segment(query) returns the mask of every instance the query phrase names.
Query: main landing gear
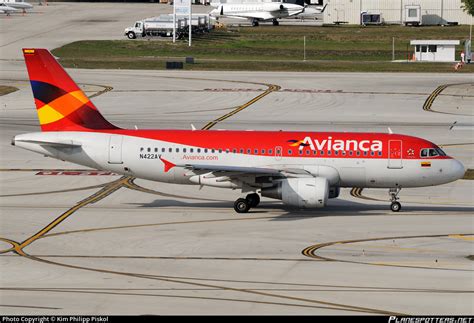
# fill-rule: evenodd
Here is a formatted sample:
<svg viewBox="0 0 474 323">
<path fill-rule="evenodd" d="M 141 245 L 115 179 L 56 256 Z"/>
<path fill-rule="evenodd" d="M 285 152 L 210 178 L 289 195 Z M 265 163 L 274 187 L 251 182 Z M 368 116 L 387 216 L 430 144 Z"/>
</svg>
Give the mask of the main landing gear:
<svg viewBox="0 0 474 323">
<path fill-rule="evenodd" d="M 244 200 L 244 198 L 240 198 L 236 200 L 234 204 L 234 208 L 237 213 L 247 213 L 252 207 L 256 207 L 258 206 L 260 202 L 260 198 L 258 194 L 256 193 L 251 193 L 253 194 L 248 194 Z"/>
<path fill-rule="evenodd" d="M 278 23 L 277 19 L 274 19 L 272 20 L 273 26 L 278 26 L 279 25 L 279 21 Z"/>
<path fill-rule="evenodd" d="M 259 23 L 257 19 L 253 19 L 251 22 L 253 27 L 255 27 L 259 26 Z"/>
<path fill-rule="evenodd" d="M 390 209 L 394 212 L 399 212 L 401 208 L 401 204 L 398 201 L 398 195 L 401 190 L 400 186 L 396 188 L 393 188 L 389 189 L 389 192 L 391 203 Z"/>
</svg>

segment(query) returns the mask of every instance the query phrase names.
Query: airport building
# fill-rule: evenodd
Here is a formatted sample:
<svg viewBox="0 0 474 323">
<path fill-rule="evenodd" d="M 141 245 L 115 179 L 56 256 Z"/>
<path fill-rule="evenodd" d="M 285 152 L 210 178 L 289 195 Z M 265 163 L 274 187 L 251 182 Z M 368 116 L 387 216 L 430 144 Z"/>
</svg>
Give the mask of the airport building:
<svg viewBox="0 0 474 323">
<path fill-rule="evenodd" d="M 372 14 L 372 21 L 366 20 L 372 24 L 382 23 L 389 24 L 404 24 L 408 21 L 411 25 L 418 21 L 420 25 L 439 25 L 462 24 L 471 24 L 473 19 L 470 15 L 461 8 L 462 3 L 461 0 L 325 0 L 324 3 L 328 5 L 324 13 L 324 23 L 336 23 L 359 24 L 363 24 L 363 15 Z M 376 19 L 379 14 L 380 20 Z"/>
</svg>

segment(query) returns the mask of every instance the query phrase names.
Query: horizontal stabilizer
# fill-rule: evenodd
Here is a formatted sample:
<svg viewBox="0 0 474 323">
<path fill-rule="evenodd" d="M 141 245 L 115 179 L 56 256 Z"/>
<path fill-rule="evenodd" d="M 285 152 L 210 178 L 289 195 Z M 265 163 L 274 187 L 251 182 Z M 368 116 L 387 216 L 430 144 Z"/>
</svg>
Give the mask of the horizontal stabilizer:
<svg viewBox="0 0 474 323">
<path fill-rule="evenodd" d="M 15 139 L 14 142 L 20 142 L 31 143 L 46 146 L 61 148 L 69 148 L 80 147 L 83 145 L 77 142 L 67 141 L 56 142 L 50 141 L 31 140 L 27 139 Z"/>
</svg>

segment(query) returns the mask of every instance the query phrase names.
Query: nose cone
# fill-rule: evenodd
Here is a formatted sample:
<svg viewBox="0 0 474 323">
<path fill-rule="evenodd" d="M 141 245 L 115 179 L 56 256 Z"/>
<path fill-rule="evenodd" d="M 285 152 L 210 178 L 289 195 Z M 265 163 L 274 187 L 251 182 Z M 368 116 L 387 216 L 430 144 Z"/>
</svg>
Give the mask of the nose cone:
<svg viewBox="0 0 474 323">
<path fill-rule="evenodd" d="M 451 168 L 450 175 L 452 176 L 453 180 L 453 181 L 459 179 L 463 177 L 465 173 L 465 168 L 463 164 L 457 160 L 453 159 L 451 162 Z"/>
</svg>

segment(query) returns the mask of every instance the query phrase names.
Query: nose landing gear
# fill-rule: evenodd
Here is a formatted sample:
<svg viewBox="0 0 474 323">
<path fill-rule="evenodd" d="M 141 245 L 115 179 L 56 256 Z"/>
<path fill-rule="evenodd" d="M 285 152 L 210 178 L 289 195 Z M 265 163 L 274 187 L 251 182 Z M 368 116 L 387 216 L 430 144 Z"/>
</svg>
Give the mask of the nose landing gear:
<svg viewBox="0 0 474 323">
<path fill-rule="evenodd" d="M 393 188 L 389 189 L 389 193 L 391 202 L 390 209 L 394 212 L 399 212 L 401 208 L 401 204 L 397 201 L 399 200 L 398 195 L 401 190 L 400 186 L 396 188 Z"/>
<path fill-rule="evenodd" d="M 252 207 L 256 207 L 259 205 L 260 201 L 260 196 L 256 193 L 251 193 L 253 194 L 248 194 L 244 200 L 244 198 L 240 198 L 235 201 L 234 206 L 234 210 L 238 213 L 247 213 Z"/>
</svg>

